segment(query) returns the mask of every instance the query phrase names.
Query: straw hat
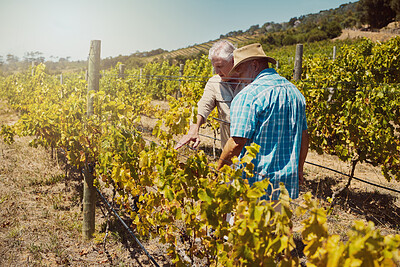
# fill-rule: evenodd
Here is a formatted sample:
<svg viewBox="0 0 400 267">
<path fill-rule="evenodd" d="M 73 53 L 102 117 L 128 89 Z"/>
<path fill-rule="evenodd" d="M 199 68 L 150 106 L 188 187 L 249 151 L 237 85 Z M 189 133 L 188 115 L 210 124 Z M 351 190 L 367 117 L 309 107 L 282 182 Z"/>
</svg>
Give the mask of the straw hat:
<svg viewBox="0 0 400 267">
<path fill-rule="evenodd" d="M 276 60 L 274 58 L 266 56 L 266 55 L 262 48 L 261 44 L 257 43 L 255 43 L 240 48 L 235 50 L 233 53 L 234 57 L 234 65 L 230 73 L 232 73 L 237 66 L 242 63 L 251 60 L 260 58 L 264 58 L 267 61 L 271 63 L 276 64 Z"/>
</svg>

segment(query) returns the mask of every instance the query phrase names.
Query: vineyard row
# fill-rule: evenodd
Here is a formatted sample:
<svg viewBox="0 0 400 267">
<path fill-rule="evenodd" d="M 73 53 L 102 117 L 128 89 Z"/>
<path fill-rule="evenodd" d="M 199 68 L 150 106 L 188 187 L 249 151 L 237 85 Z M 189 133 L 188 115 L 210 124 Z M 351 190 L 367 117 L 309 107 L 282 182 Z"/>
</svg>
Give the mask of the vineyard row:
<svg viewBox="0 0 400 267">
<path fill-rule="evenodd" d="M 124 212 L 131 217 L 140 236 L 160 236 L 160 241 L 169 244 L 168 254 L 176 265 L 190 265 L 199 260 L 209 265 L 242 265 L 251 266 L 265 264 L 298 265 L 300 259 L 291 253 L 296 247 L 291 229 L 292 211 L 289 206 L 289 197 L 284 187 L 280 187 L 282 212 L 277 214 L 270 203 L 258 200 L 269 186 L 268 179 L 250 185 L 242 178 L 242 172 L 251 177 L 251 160 L 259 150 L 257 144 L 247 147 L 247 157 L 235 162 L 241 166 L 247 163 L 245 168 L 233 169 L 227 166 L 217 173 L 210 171 L 217 166 L 201 151 L 191 156 L 183 163 L 174 147 L 173 137 L 184 134 L 196 115 L 195 107 L 204 87 L 204 82 L 124 79 L 117 77 L 119 65 L 100 79 L 100 91 L 89 91 L 89 98 L 93 98 L 93 116 L 87 117 L 87 84 L 83 73 L 73 74 L 61 85 L 58 78 L 45 74 L 45 66 L 41 65 L 34 68 L 34 74 L 22 73 L 0 79 L 1 97 L 20 113 L 20 120 L 14 125 L 2 125 L 1 134 L 4 139 L 11 142 L 15 134 L 35 136 L 30 145 L 64 149 L 68 162 L 89 174 L 95 178 L 95 187 L 112 186 L 118 194 L 116 201 Z M 376 166 L 380 165 L 386 178 L 400 180 L 400 138 L 398 134 L 400 122 L 400 97 L 398 83 L 400 76 L 399 37 L 378 45 L 366 40 L 356 44 L 341 46 L 341 53 L 334 61 L 315 56 L 311 59 L 304 59 L 301 80 L 295 83 L 306 98 L 311 150 L 336 155 L 343 161 L 351 162 L 354 169 L 358 162 L 368 162 Z M 296 211 L 305 216 L 301 233 L 308 264 L 342 266 L 368 261 L 380 265 L 399 262 L 400 235 L 382 236 L 372 223 L 355 222 L 346 243 L 342 242 L 338 235 L 328 235 L 326 212 L 309 193 L 304 196 L 304 202 Z M 199 59 L 187 60 L 182 76 L 209 77 L 213 71 L 206 56 Z M 140 126 L 141 114 L 158 119 L 153 134 L 162 146 L 146 142 L 136 128 Z M 179 76 L 179 67 L 165 63 L 148 63 L 142 71 L 142 75 Z M 167 99 L 169 107 L 168 111 L 152 105 L 153 99 Z M 189 261 L 178 253 L 182 232 Z M 232 226 L 224 219 L 231 211 L 237 215 Z M 290 67 L 278 69 L 285 77 L 291 76 Z M 210 128 L 218 129 L 218 122 L 214 120 L 207 123 Z M 137 211 L 131 206 L 135 198 L 140 207 Z M 139 70 L 128 70 L 128 75 L 139 75 Z M 323 88 L 339 88 L 332 94 Z M 182 97 L 175 99 L 178 87 Z M 308 90 L 307 84 L 320 89 Z M 208 235 L 209 228 L 213 230 L 213 235 Z"/>
</svg>

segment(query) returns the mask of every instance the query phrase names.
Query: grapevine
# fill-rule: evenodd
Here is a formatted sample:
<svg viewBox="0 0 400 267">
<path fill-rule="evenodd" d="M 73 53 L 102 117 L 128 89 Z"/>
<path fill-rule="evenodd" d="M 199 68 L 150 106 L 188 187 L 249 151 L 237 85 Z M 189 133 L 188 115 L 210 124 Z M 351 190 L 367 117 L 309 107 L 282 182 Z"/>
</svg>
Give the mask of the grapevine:
<svg viewBox="0 0 400 267">
<path fill-rule="evenodd" d="M 211 65 L 206 57 L 185 63 L 183 82 L 178 80 L 178 68 L 167 63 L 150 63 L 142 70 L 128 70 L 125 80 L 117 76 L 118 66 L 104 73 L 99 92 L 92 93 L 95 101 L 94 116 L 86 117 L 86 82 L 81 73 L 65 77 L 66 83 L 61 85 L 57 78 L 46 74 L 44 65 L 36 66 L 33 77 L 29 72 L 13 75 L 1 80 L 1 97 L 20 113 L 20 120 L 13 126 L 2 125 L 1 136 L 11 143 L 14 135 L 34 135 L 32 145 L 64 149 L 70 164 L 82 169 L 87 161 L 95 163 L 94 174 L 98 188 L 112 187 L 117 191 L 116 201 L 121 211 L 129 215 L 141 236 L 160 236 L 160 241 L 169 245 L 168 254 L 176 265 L 190 265 L 200 259 L 211 266 L 298 265 L 300 260 L 290 252 L 296 248 L 291 230 L 292 211 L 289 207 L 289 196 L 281 184 L 282 213 L 276 213 L 270 202 L 258 200 L 269 186 L 268 180 L 257 182 L 250 186 L 241 174 L 252 175 L 251 160 L 257 155 L 259 147 L 255 144 L 247 147 L 247 156 L 233 161 L 244 169 L 225 166 L 220 172 L 201 150 L 182 162 L 177 151 L 173 149 L 175 136 L 185 133 L 196 116 L 195 106 L 202 93 L 203 84 L 211 74 Z M 338 155 L 342 161 L 368 162 L 381 166 L 387 178 L 400 179 L 400 141 L 396 130 L 399 125 L 399 87 L 394 82 L 399 80 L 399 60 L 389 60 L 399 46 L 400 38 L 395 38 L 386 43 L 376 44 L 365 41 L 349 46 L 342 47 L 342 54 L 334 61 L 321 57 L 306 58 L 303 79 L 298 85 L 307 99 L 307 112 L 312 148 L 318 151 Z M 327 212 L 308 193 L 304 197 L 304 204 L 295 211 L 306 215 L 302 236 L 306 246 L 304 251 L 310 266 L 361 264 L 366 261 L 378 265 L 399 263 L 400 235 L 383 237 L 372 225 L 355 222 L 347 243 L 342 242 L 337 235 L 328 235 L 326 223 Z M 155 117 L 159 120 L 153 132 L 159 143 L 146 140 L 138 129 L 142 115 Z M 167 99 L 170 107 L 167 112 L 150 105 L 152 99 Z M 228 212 L 236 215 L 233 225 L 226 221 Z M 184 96 L 179 99 L 172 98 L 178 87 Z M 203 77 L 201 82 L 191 81 L 189 77 Z M 180 246 L 185 247 L 185 256 L 179 250 Z M 327 88 L 334 88 L 333 93 Z"/>
</svg>

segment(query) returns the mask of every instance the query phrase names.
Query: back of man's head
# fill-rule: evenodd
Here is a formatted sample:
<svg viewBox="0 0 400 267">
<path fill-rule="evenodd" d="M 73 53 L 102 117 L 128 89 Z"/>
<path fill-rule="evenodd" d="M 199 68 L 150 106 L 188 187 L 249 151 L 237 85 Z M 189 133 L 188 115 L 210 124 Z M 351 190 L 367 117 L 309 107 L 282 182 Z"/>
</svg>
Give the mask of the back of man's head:
<svg viewBox="0 0 400 267">
<path fill-rule="evenodd" d="M 266 60 L 262 58 L 257 58 L 259 59 L 255 59 L 259 64 L 259 70 L 260 72 L 265 69 L 269 68 L 269 64 L 267 60 L 266 62 Z"/>
<path fill-rule="evenodd" d="M 218 57 L 227 61 L 228 61 L 232 60 L 233 56 L 233 52 L 236 48 L 232 43 L 227 40 L 221 40 L 213 44 L 209 51 L 209 56 L 207 57 L 211 60 L 216 57 Z"/>
</svg>

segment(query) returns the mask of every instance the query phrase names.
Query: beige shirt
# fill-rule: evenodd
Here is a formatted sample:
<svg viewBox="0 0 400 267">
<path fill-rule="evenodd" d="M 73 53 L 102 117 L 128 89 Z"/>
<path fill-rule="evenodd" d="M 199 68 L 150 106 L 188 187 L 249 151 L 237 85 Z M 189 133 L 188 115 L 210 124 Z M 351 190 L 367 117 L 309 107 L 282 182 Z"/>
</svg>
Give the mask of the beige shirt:
<svg viewBox="0 0 400 267">
<path fill-rule="evenodd" d="M 215 107 L 217 107 L 218 113 L 218 118 L 227 122 L 220 122 L 221 148 L 223 148 L 230 136 L 230 123 L 225 123 L 230 121 L 230 106 L 233 99 L 240 91 L 244 86 L 241 84 L 230 84 L 222 81 L 219 75 L 215 75 L 210 78 L 205 87 L 202 97 L 198 103 L 198 114 L 206 119 Z"/>
</svg>

